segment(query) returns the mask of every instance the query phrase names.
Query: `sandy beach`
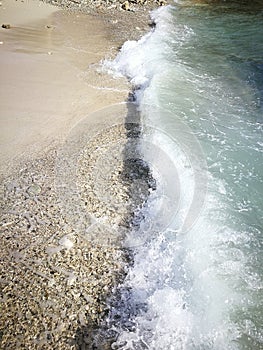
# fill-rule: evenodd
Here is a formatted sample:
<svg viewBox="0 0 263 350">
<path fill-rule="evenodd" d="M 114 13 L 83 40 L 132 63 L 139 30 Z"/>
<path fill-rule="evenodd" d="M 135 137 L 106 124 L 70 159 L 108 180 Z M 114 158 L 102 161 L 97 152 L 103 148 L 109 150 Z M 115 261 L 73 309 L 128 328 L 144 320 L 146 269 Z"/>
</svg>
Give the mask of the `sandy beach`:
<svg viewBox="0 0 263 350">
<path fill-rule="evenodd" d="M 0 299 L 0 350 L 86 350 L 261 349 L 262 257 L 262 161 L 263 47 L 262 6 L 259 1 L 181 0 L 148 16 L 150 10 L 164 4 L 166 0 L 0 0 L 0 231 Z M 146 32 L 150 33 L 137 42 L 126 41 L 140 39 Z"/>
<path fill-rule="evenodd" d="M 101 59 L 105 58 L 105 53 L 114 52 L 114 44 L 107 39 L 107 28 L 101 19 L 82 14 L 70 13 L 37 1 L 12 1 L 3 1 L 1 8 L 1 23 L 10 24 L 10 29 L 1 29 L 1 86 L 0 97 L 1 113 L 0 117 L 1 129 L 1 170 L 6 172 L 11 160 L 19 161 L 19 157 L 37 154 L 52 143 L 60 141 L 69 131 L 73 125 L 93 111 L 116 102 L 125 100 L 128 89 L 127 84 L 114 81 L 108 76 L 102 76 L 95 71 Z"/>
<path fill-rule="evenodd" d="M 88 235 L 80 235 L 71 218 L 75 213 L 68 214 L 56 186 L 58 175 L 58 152 L 70 133 L 84 120 L 87 130 L 97 116 L 94 112 L 127 100 L 130 87 L 125 79 L 116 79 L 100 70 L 100 62 L 107 57 L 113 57 L 127 36 L 138 37 L 147 29 L 147 10 L 137 21 L 135 13 L 130 14 L 134 23 L 138 23 L 137 29 L 125 28 L 127 14 L 121 14 L 119 20 L 115 20 L 115 15 L 107 16 L 103 13 L 90 15 L 86 13 L 69 11 L 35 0 L 20 1 L 2 0 L 0 8 L 1 27 L 0 31 L 1 71 L 0 106 L 1 233 L 1 317 L 0 324 L 2 349 L 108 349 L 112 340 L 96 340 L 95 330 L 100 324 L 107 312 L 105 300 L 111 294 L 124 273 L 127 256 L 118 246 L 110 245 L 102 246 L 90 240 Z M 86 176 L 86 169 L 97 161 L 96 150 L 100 145 L 108 145 L 115 140 L 124 145 L 126 140 L 126 131 L 123 125 L 125 113 L 125 103 L 119 126 L 111 130 L 109 135 L 99 137 L 85 148 L 80 162 L 79 181 L 84 187 L 82 200 L 87 213 L 93 213 L 95 218 L 101 215 L 111 215 L 110 211 L 92 195 L 87 194 L 87 184 L 96 184 L 96 174 Z M 120 206 L 130 201 L 128 185 L 119 180 L 123 167 L 122 160 L 118 159 L 109 183 L 105 184 L 106 188 L 115 180 L 114 195 L 118 197 Z M 127 213 L 109 221 L 108 228 L 122 220 Z M 65 164 L 65 175 L 68 170 Z"/>
</svg>

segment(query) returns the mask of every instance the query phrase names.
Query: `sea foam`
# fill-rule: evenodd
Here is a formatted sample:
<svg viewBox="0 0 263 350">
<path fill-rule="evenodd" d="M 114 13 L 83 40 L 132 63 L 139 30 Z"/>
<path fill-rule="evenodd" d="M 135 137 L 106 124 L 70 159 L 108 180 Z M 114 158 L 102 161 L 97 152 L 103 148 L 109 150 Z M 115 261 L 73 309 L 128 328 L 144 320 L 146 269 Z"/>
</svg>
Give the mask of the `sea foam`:
<svg viewBox="0 0 263 350">
<path fill-rule="evenodd" d="M 144 219 L 139 230 L 132 232 L 126 243 L 133 248 L 133 262 L 124 281 L 119 287 L 118 298 L 110 302 L 111 308 L 107 322 L 108 327 L 116 334 L 116 340 L 112 348 L 125 350 L 138 349 L 166 350 L 191 349 L 253 349 L 262 346 L 262 333 L 257 322 L 260 284 L 259 253 L 260 226 L 250 224 L 258 214 L 244 216 L 245 211 L 235 210 L 236 203 L 250 212 L 259 213 L 260 207 L 256 200 L 242 200 L 247 194 L 246 187 L 254 178 L 255 186 L 251 193 L 259 187 L 257 165 L 252 165 L 249 176 L 243 163 L 258 156 L 256 135 L 259 127 L 246 119 L 252 114 L 257 115 L 258 111 L 251 109 L 248 99 L 253 99 L 253 91 L 245 86 L 225 58 L 233 47 L 231 40 L 224 44 L 228 37 L 227 29 L 223 33 L 221 27 L 227 28 L 233 15 L 210 13 L 207 8 L 194 9 L 189 8 L 177 9 L 166 7 L 151 13 L 157 27 L 138 41 L 127 41 L 114 61 L 105 63 L 105 67 L 112 72 L 126 76 L 133 84 L 137 104 L 141 114 L 142 129 L 141 144 L 142 155 L 150 165 L 157 182 L 157 190 L 149 197 Z M 236 158 L 244 156 L 242 162 L 233 160 L 233 151 Z M 240 199 L 234 202 L 235 193 L 239 193 Z M 247 101 L 242 101 L 242 93 L 246 93 Z M 164 226 L 163 217 L 170 220 Z M 248 143 L 240 145 L 239 138 Z M 174 215 L 170 215 L 169 208 L 174 209 Z M 251 22 L 251 33 L 256 30 Z M 214 44 L 216 40 L 221 43 L 221 47 Z M 219 51 L 225 46 L 227 52 Z M 167 205 L 161 210 L 158 206 Z"/>
</svg>

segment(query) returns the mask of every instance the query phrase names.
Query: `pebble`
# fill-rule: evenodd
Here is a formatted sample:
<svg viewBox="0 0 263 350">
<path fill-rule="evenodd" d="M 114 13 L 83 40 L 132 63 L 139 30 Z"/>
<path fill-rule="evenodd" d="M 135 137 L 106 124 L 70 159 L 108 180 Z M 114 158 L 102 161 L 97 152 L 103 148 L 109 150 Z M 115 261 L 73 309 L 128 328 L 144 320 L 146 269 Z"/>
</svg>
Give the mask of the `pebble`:
<svg viewBox="0 0 263 350">
<path fill-rule="evenodd" d="M 125 1 L 121 6 L 121 8 L 125 10 L 126 11 L 130 10 L 130 6 L 129 1 Z"/>
<path fill-rule="evenodd" d="M 74 232 L 68 223 L 65 225 L 63 216 L 59 208 L 57 195 L 54 189 L 54 162 L 57 154 L 50 152 L 47 157 L 31 162 L 25 167 L 16 171 L 7 179 L 2 181 L 0 187 L 2 200 L 0 204 L 3 213 L 3 232 L 0 238 L 0 242 L 2 249 L 3 272 L 1 277 L 5 287 L 5 294 L 9 298 L 3 298 L 0 323 L 0 329 L 4 329 L 1 346 L 5 348 L 17 348 L 16 335 L 22 333 L 19 348 L 34 348 L 34 341 L 45 324 L 52 328 L 52 338 L 42 337 L 41 344 L 48 344 L 49 348 L 67 349 L 67 339 L 75 339 L 78 330 L 79 315 L 82 309 L 86 312 L 81 317 L 82 323 L 92 328 L 98 325 L 104 315 L 105 309 L 104 299 L 112 289 L 122 272 L 125 261 L 121 251 L 113 247 L 105 247 L 92 245 Z M 47 214 L 50 224 L 36 225 L 36 221 L 44 221 Z M 31 233 L 27 226 L 29 222 L 35 227 L 35 232 Z M 57 327 L 57 318 L 66 327 Z M 69 322 L 69 313 L 70 309 L 71 321 Z M 8 332 L 5 330 L 8 323 Z M 39 199 L 36 203 L 34 197 Z"/>
<path fill-rule="evenodd" d="M 34 184 L 30 186 L 27 191 L 28 194 L 33 196 L 35 195 L 39 195 L 41 192 L 41 187 L 38 185 L 36 184 Z"/>
<path fill-rule="evenodd" d="M 59 240 L 59 244 L 63 246 L 67 249 L 71 249 L 74 245 L 74 244 L 71 240 L 66 237 L 64 237 Z"/>
</svg>

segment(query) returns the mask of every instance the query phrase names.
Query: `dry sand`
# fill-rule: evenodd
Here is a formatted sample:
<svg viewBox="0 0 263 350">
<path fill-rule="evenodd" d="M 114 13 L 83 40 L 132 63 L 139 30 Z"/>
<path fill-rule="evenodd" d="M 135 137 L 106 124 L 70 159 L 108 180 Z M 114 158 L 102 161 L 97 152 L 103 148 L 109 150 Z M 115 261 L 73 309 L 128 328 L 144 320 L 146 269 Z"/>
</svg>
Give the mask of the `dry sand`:
<svg viewBox="0 0 263 350">
<path fill-rule="evenodd" d="M 0 24 L 10 24 L 10 29 L 0 29 L 0 72 L 1 76 L 0 95 L 0 155 L 1 171 L 5 173 L 16 160 L 33 157 L 45 148 L 53 144 L 61 141 L 74 125 L 93 111 L 120 101 L 124 101 L 128 93 L 128 87 L 125 81 L 114 81 L 110 76 L 98 74 L 96 70 L 101 59 L 116 50 L 116 46 L 108 38 L 109 29 L 101 19 L 82 14 L 71 13 L 60 10 L 56 7 L 32 0 L 21 1 L 9 0 L 3 0 L 0 9 Z"/>
</svg>

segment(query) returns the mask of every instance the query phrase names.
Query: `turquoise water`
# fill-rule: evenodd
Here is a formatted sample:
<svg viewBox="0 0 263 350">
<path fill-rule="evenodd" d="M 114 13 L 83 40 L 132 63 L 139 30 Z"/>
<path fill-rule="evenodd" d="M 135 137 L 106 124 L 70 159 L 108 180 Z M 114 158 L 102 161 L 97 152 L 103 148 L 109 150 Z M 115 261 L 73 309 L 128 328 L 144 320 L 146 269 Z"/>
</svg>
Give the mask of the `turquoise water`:
<svg viewBox="0 0 263 350">
<path fill-rule="evenodd" d="M 151 238 L 134 248 L 134 261 L 120 290 L 122 294 L 122 303 L 117 303 L 108 320 L 108 326 L 115 332 L 116 340 L 113 349 L 220 349 L 263 349 L 262 260 L 262 234 L 263 200 L 262 171 L 263 69 L 263 7 L 260 3 L 222 2 L 202 6 L 182 1 L 173 6 L 160 9 L 152 14 L 157 28 L 137 42 L 126 42 L 114 62 L 109 64 L 113 70 L 127 76 L 136 88 L 137 103 L 141 112 L 145 135 L 144 140 L 158 148 L 167 155 L 174 165 L 165 167 L 142 141 L 142 151 L 152 167 L 152 171 L 157 179 L 157 190 L 149 200 L 148 217 L 147 222 L 161 221 L 160 230 L 156 230 Z M 174 211 L 165 226 L 160 218 L 162 211 L 155 208 L 159 197 L 169 196 L 170 206 Z M 161 184 L 172 175 L 180 193 L 174 205 L 168 188 Z M 142 223 L 140 232 L 134 233 L 143 237 L 147 224 Z M 173 187 L 173 182 L 169 180 L 169 187 Z"/>
</svg>

